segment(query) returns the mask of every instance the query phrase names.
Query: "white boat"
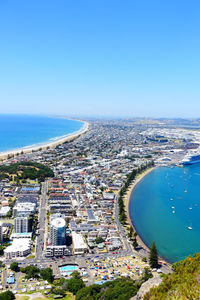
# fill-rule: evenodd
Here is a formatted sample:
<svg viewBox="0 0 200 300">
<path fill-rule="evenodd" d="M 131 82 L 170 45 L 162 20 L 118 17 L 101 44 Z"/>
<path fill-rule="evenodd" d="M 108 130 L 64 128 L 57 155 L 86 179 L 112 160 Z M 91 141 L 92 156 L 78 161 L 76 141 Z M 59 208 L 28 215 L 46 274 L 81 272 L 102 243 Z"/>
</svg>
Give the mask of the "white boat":
<svg viewBox="0 0 200 300">
<path fill-rule="evenodd" d="M 192 227 L 188 226 L 186 227 L 190 230 L 192 230 Z"/>
<path fill-rule="evenodd" d="M 183 165 L 189 165 L 193 164 L 200 163 L 200 154 L 198 153 L 193 152 L 193 153 L 186 155 L 182 162 Z"/>
<path fill-rule="evenodd" d="M 192 207 L 189 207 L 189 210 L 192 210 Z"/>
</svg>

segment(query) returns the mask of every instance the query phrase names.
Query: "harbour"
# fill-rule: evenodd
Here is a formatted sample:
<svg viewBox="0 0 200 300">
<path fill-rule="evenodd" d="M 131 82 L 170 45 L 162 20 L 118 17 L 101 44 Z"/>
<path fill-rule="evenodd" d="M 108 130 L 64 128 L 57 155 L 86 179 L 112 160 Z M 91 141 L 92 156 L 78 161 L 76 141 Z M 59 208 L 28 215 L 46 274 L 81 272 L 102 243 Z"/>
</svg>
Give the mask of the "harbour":
<svg viewBox="0 0 200 300">
<path fill-rule="evenodd" d="M 183 259 L 187 256 L 194 253 L 199 252 L 200 246 L 200 229 L 199 218 L 200 210 L 199 205 L 200 201 L 199 194 L 199 176 L 197 174 L 200 168 L 200 164 L 193 164 L 180 168 L 158 167 L 144 177 L 136 186 L 131 195 L 129 206 L 129 212 L 131 220 L 139 235 L 143 242 L 149 247 L 155 240 L 159 254 L 170 263 Z M 171 204 L 173 201 L 173 207 Z"/>
</svg>

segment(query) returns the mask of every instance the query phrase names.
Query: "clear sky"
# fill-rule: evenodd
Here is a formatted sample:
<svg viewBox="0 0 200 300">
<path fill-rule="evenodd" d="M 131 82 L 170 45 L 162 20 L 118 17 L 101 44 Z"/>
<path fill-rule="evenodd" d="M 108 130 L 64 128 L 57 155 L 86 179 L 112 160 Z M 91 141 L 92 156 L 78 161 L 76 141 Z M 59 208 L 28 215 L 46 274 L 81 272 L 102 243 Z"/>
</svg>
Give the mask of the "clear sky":
<svg viewBox="0 0 200 300">
<path fill-rule="evenodd" d="M 96 116 L 163 117 L 200 117 L 200 0 L 159 0 L 155 1 L 117 0 L 53 0 L 12 0 L 8 1 L 0 0 L 0 112 L 7 113 L 37 113 Z"/>
</svg>

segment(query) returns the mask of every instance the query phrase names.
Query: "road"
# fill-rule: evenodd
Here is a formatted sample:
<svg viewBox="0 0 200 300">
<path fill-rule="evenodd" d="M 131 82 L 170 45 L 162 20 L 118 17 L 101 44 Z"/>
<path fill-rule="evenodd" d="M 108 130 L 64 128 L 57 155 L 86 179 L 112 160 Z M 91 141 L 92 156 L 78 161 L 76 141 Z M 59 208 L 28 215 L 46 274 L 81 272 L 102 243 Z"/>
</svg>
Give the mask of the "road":
<svg viewBox="0 0 200 300">
<path fill-rule="evenodd" d="M 119 210 L 118 201 L 119 195 L 116 195 L 115 200 L 114 216 L 116 225 L 117 225 L 118 229 L 123 240 L 124 246 L 125 247 L 127 252 L 132 254 L 132 249 L 130 245 L 127 240 L 126 234 L 123 227 L 120 222 L 119 217 Z"/>
<path fill-rule="evenodd" d="M 44 255 L 45 237 L 46 216 L 47 195 L 48 181 L 45 181 L 42 186 L 41 197 L 40 205 L 39 208 L 39 212 L 38 221 L 40 225 L 36 239 L 36 243 L 35 258 L 36 260 L 41 259 Z"/>
</svg>

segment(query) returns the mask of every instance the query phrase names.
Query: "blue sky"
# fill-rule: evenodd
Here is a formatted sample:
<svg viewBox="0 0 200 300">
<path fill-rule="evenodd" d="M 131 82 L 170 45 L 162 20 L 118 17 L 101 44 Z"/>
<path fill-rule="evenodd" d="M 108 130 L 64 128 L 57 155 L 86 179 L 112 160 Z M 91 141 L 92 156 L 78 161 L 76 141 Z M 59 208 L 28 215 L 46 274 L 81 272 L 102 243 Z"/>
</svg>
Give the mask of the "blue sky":
<svg viewBox="0 0 200 300">
<path fill-rule="evenodd" d="M 153 117 L 200 117 L 200 20 L 199 16 L 200 6 L 200 1 L 171 0 L 163 1 L 129 1 L 107 0 L 78 1 L 62 0 L 55 1 L 35 0 L 5 1 L 1 0 L 0 6 L 0 112 L 5 113 L 64 114 L 69 115 L 104 116 Z"/>
</svg>

